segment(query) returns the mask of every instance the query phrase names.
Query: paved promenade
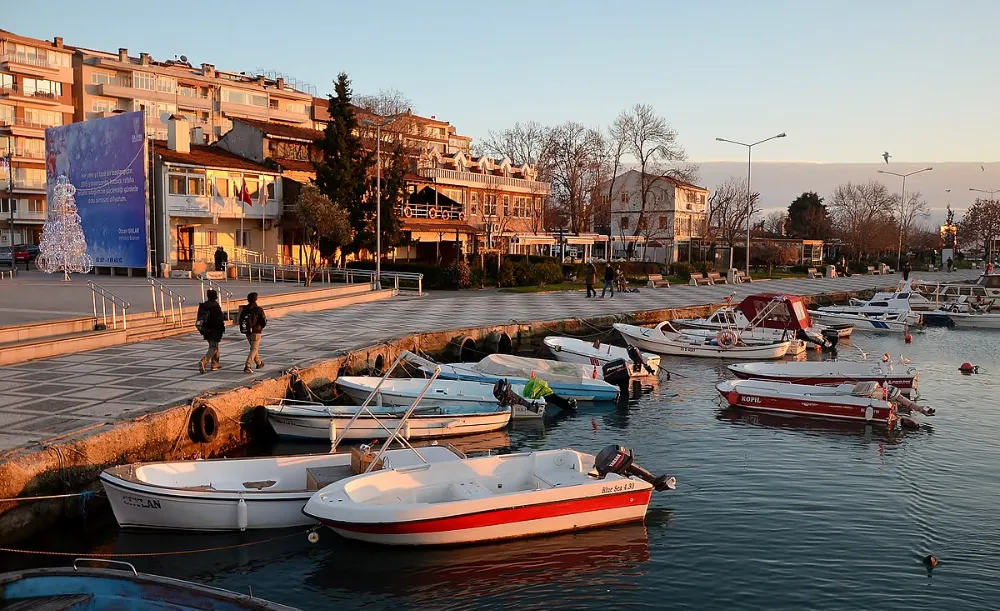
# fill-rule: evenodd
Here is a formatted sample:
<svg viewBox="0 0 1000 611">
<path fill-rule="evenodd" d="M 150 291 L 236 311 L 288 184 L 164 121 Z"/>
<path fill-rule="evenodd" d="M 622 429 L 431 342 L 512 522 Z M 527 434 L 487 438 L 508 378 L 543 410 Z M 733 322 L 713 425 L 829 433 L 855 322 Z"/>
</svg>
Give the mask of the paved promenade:
<svg viewBox="0 0 1000 611">
<path fill-rule="evenodd" d="M 593 316 L 716 303 L 735 291 L 737 299 L 754 292 L 777 292 L 802 295 L 866 289 L 894 284 L 900 277 L 854 276 L 850 278 L 779 280 L 732 286 L 679 286 L 661 289 L 643 289 L 637 294 L 616 294 L 613 299 L 586 299 L 582 291 L 541 294 L 514 294 L 491 290 L 436 293 L 425 297 L 403 297 L 322 312 L 290 315 L 270 321 L 260 350 L 267 367 L 258 375 L 270 376 L 296 365 L 303 366 L 351 350 L 407 334 L 509 323 Z M 247 382 L 254 377 L 241 373 L 248 346 L 244 338 L 231 328 L 222 343 L 222 371 L 201 375 L 196 364 L 207 346 L 197 333 L 166 339 L 127 345 L 0 368 L 0 450 L 59 436 L 189 400 L 206 391 L 221 391 Z M 919 273 L 913 277 L 930 281 L 956 281 L 978 277 L 977 271 L 951 273 Z"/>
</svg>

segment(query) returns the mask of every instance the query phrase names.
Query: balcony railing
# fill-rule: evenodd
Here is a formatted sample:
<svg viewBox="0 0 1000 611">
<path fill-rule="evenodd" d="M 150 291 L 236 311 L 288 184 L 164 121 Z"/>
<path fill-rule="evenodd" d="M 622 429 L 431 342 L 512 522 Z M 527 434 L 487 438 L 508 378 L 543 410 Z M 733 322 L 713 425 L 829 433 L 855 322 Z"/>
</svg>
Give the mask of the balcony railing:
<svg viewBox="0 0 1000 611">
<path fill-rule="evenodd" d="M 13 53 L 0 56 L 0 62 L 9 62 L 33 66 L 48 68 L 59 68 L 58 62 L 51 61 L 47 59 L 20 53 Z"/>
<path fill-rule="evenodd" d="M 408 204 L 401 207 L 397 206 L 396 210 L 400 217 L 407 218 L 444 220 L 453 220 L 457 221 L 466 220 L 464 206 L 442 205 L 436 206 L 433 204 Z"/>
<path fill-rule="evenodd" d="M 25 127 L 37 129 L 44 129 L 61 125 L 59 124 L 50 124 L 33 122 L 21 117 L 11 117 L 7 116 L 5 117 L 0 117 L 0 126 L 8 126 L 6 127 L 14 126 Z"/>
<path fill-rule="evenodd" d="M 548 194 L 550 190 L 549 184 L 537 181 L 485 174 L 452 170 L 439 168 L 425 168 L 420 170 L 420 175 L 426 178 L 438 178 L 456 181 L 463 181 L 481 184 L 485 186 L 500 187 L 506 186 L 524 189 L 540 195 Z"/>
</svg>

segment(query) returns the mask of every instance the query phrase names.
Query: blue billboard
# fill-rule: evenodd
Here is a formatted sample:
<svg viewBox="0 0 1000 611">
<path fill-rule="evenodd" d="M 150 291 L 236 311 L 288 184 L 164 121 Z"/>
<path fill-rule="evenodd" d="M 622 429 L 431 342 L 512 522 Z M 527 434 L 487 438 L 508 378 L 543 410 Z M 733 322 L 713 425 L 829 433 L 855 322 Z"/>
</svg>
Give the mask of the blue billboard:
<svg viewBox="0 0 1000 611">
<path fill-rule="evenodd" d="M 76 188 L 75 200 L 89 254 L 95 267 L 148 268 L 148 212 L 146 188 L 147 168 L 144 116 L 142 112 L 134 112 L 46 129 L 46 172 L 50 200 L 57 176 L 65 175 Z"/>
</svg>

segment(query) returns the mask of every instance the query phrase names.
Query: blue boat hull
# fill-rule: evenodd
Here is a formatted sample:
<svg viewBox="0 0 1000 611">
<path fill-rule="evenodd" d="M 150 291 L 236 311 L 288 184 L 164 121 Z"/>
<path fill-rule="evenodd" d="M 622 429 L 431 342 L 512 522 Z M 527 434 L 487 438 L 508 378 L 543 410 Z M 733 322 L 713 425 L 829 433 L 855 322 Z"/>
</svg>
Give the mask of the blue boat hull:
<svg viewBox="0 0 1000 611">
<path fill-rule="evenodd" d="M 619 396 L 619 388 L 609 385 L 605 388 L 588 385 L 571 384 L 556 382 L 547 382 L 553 393 L 565 399 L 573 399 L 577 401 L 598 402 L 615 402 Z M 499 380 L 504 379 L 515 385 L 525 385 L 529 379 L 498 376 L 487 374 L 473 374 L 457 371 L 443 366 L 439 378 L 444 379 L 472 381 L 494 384 Z"/>
</svg>

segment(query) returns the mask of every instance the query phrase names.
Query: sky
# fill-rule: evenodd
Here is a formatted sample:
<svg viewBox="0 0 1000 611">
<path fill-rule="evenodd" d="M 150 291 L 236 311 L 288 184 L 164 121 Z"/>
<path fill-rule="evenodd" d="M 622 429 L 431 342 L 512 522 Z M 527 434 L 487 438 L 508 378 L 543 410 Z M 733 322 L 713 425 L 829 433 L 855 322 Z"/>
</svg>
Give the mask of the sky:
<svg viewBox="0 0 1000 611">
<path fill-rule="evenodd" d="M 177 6 L 141 3 L 120 9 L 72 0 L 48 0 L 43 3 L 24 2 L 4 12 L 2 28 L 35 38 L 63 37 L 68 44 L 113 51 L 125 46 L 133 56 L 146 51 L 159 61 L 185 54 L 194 65 L 206 62 L 230 71 L 276 70 L 316 86 L 320 94 L 328 93 L 338 72 L 348 72 L 357 94 L 397 88 L 412 100 L 415 112 L 449 121 L 462 133 L 478 138 L 522 120 L 553 124 L 571 120 L 593 127 L 606 126 L 620 110 L 641 102 L 651 105 L 674 126 L 691 162 L 745 160 L 745 148 L 715 141 L 716 136 L 749 143 L 785 131 L 789 136 L 754 148 L 754 161 L 875 163 L 886 150 L 895 162 L 986 162 L 999 160 L 1000 124 L 996 110 L 1000 94 L 1000 3 L 996 0 L 838 0 L 834 2 L 779 0 L 632 1 L 546 0 L 493 2 L 385 0 L 373 4 L 343 0 L 213 0 Z"/>
</svg>

